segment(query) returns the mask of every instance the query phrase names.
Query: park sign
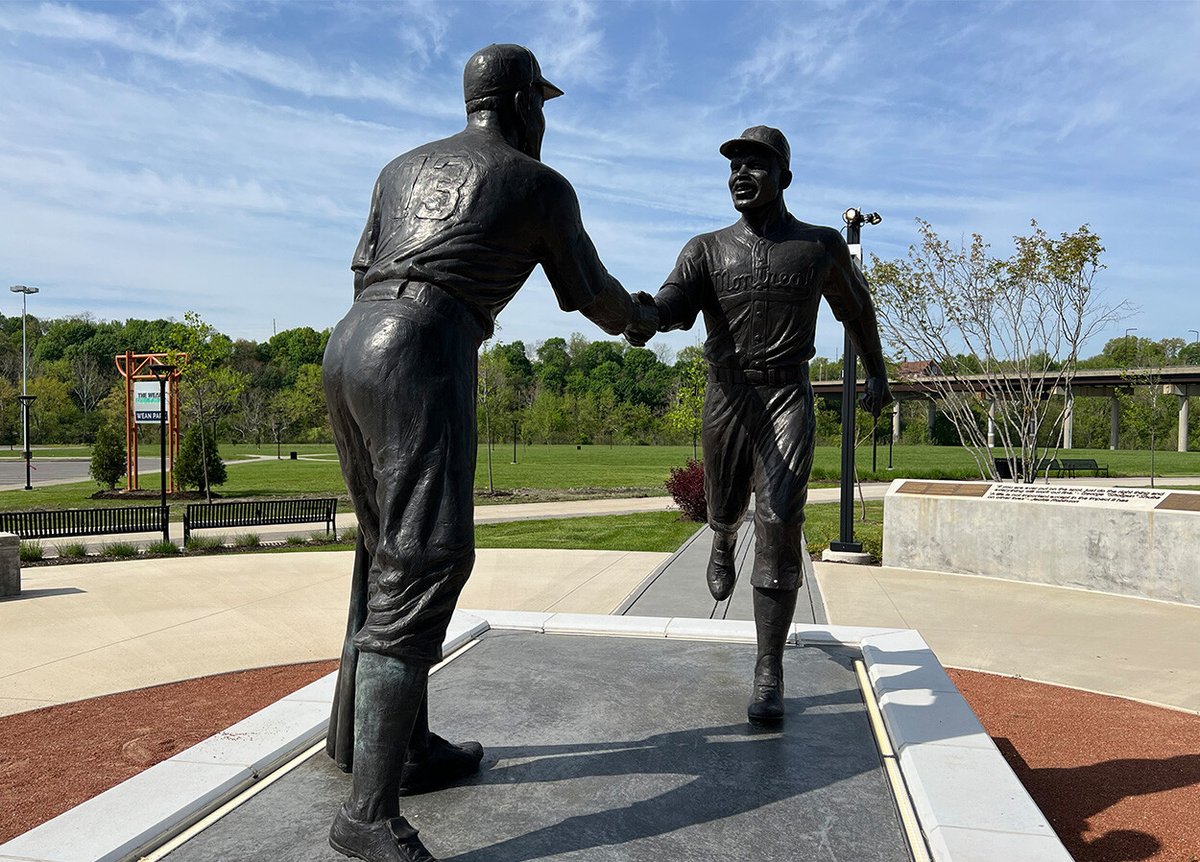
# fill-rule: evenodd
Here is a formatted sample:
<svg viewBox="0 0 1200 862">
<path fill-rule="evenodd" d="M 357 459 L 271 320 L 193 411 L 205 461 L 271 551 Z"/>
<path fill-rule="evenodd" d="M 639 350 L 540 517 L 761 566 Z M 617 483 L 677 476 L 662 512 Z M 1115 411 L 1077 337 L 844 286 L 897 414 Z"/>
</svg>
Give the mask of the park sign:
<svg viewBox="0 0 1200 862">
<path fill-rule="evenodd" d="M 160 398 L 160 383 L 153 381 L 135 381 L 133 385 L 134 393 L 134 405 L 133 410 L 136 423 L 160 423 L 163 419 L 162 415 L 163 407 Z M 170 400 L 170 394 L 168 385 L 168 405 Z"/>
</svg>

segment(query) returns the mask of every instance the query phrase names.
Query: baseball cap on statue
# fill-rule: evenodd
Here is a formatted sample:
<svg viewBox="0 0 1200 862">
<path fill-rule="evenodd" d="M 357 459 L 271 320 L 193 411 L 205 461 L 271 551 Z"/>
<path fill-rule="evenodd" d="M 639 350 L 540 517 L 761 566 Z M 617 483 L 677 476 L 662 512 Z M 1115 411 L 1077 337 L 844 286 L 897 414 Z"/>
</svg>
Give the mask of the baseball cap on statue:
<svg viewBox="0 0 1200 862">
<path fill-rule="evenodd" d="M 463 81 L 465 102 L 488 96 L 520 91 L 530 86 L 540 86 L 546 100 L 563 95 L 563 91 L 548 81 L 542 76 L 539 64 L 530 50 L 522 46 L 513 44 L 492 44 L 476 52 L 465 64 Z"/>
<path fill-rule="evenodd" d="M 738 137 L 725 142 L 721 145 L 719 150 L 721 154 L 728 158 L 732 158 L 737 152 L 746 148 L 765 148 L 771 151 L 779 157 L 785 170 L 790 170 L 790 147 L 786 138 L 780 130 L 763 125 L 759 125 L 748 128 Z"/>
</svg>

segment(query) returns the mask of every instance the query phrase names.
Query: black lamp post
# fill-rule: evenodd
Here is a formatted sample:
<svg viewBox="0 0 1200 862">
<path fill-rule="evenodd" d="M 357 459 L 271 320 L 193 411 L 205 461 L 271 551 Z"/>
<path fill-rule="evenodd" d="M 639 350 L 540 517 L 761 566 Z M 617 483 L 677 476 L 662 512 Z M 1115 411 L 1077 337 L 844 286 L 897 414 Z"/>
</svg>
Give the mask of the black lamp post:
<svg viewBox="0 0 1200 862">
<path fill-rule="evenodd" d="M 22 408 L 23 437 L 24 441 L 24 457 L 26 469 L 26 479 L 25 490 L 32 490 L 31 479 L 31 452 L 29 438 L 29 411 L 31 403 L 35 400 L 37 396 L 23 395 L 17 396 Z"/>
<path fill-rule="evenodd" d="M 830 550 L 838 552 L 863 553 L 862 542 L 855 542 L 853 534 L 854 508 L 855 438 L 857 357 L 855 348 L 847 330 L 844 339 L 844 351 L 841 418 L 842 426 L 840 501 L 840 523 L 839 540 L 830 543 Z M 843 215 L 846 226 L 846 237 L 853 259 L 861 262 L 861 228 L 864 223 L 877 224 L 883 219 L 876 213 L 863 213 L 857 208 L 848 208 Z"/>
<path fill-rule="evenodd" d="M 22 394 L 18 398 L 22 406 L 23 452 L 26 465 L 26 481 L 25 490 L 32 490 L 31 479 L 31 451 L 29 437 L 29 406 L 37 396 L 29 396 L 27 392 L 27 352 L 26 327 L 27 305 L 28 296 L 40 292 L 39 288 L 22 285 L 14 285 L 9 287 L 11 292 L 22 294 Z"/>
<path fill-rule="evenodd" d="M 158 381 L 160 389 L 160 421 L 160 484 L 161 492 L 160 499 L 163 535 L 163 543 L 170 542 L 169 521 L 169 513 L 167 499 L 167 398 L 166 390 L 167 383 L 176 367 L 172 365 L 160 364 L 151 364 L 150 369 Z"/>
</svg>

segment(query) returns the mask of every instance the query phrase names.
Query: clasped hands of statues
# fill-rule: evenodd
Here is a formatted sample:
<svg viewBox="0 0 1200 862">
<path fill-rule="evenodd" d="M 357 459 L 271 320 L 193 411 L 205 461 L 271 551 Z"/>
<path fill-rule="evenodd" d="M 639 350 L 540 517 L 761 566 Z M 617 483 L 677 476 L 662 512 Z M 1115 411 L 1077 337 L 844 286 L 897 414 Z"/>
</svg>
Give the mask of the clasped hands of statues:
<svg viewBox="0 0 1200 862">
<path fill-rule="evenodd" d="M 638 291 L 632 294 L 634 305 L 633 317 L 623 333 L 628 343 L 636 347 L 643 347 L 653 335 L 660 331 L 660 313 L 653 296 L 644 291 Z M 893 401 L 886 376 L 870 375 L 865 382 L 865 390 L 859 398 L 860 405 L 873 416 L 878 418 L 884 408 Z"/>
</svg>

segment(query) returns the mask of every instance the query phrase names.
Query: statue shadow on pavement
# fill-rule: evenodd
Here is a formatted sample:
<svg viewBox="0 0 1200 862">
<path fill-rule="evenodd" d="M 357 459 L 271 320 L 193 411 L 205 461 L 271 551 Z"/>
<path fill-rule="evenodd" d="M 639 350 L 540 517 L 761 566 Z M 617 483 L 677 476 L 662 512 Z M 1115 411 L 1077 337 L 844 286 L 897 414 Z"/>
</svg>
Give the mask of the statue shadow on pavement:
<svg viewBox="0 0 1200 862">
<path fill-rule="evenodd" d="M 821 746 L 821 740 L 844 738 L 845 712 L 811 712 L 815 707 L 861 706 L 858 692 L 851 690 L 811 697 L 787 698 L 788 719 L 783 731 L 758 729 L 744 723 L 667 732 L 632 741 L 489 748 L 488 761 L 493 765 L 470 784 L 478 808 L 503 817 L 501 808 L 486 801 L 489 788 L 561 782 L 591 778 L 674 775 L 685 782 L 665 792 L 624 804 L 576 814 L 550 825 L 448 858 L 445 862 L 519 862 L 637 841 L 744 814 L 825 787 L 880 766 L 877 751 L 870 743 L 851 750 Z M 640 782 L 635 779 L 610 797 L 615 801 L 661 786 L 661 780 Z M 785 751 L 784 736 L 807 741 L 801 750 Z"/>
</svg>

